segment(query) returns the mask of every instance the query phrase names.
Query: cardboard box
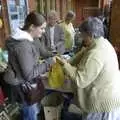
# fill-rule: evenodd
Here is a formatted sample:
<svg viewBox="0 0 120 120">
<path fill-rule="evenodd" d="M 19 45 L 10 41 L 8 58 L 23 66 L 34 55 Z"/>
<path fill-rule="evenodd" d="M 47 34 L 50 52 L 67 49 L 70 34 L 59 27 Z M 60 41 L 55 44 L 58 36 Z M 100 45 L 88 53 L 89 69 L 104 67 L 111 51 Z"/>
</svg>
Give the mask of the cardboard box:
<svg viewBox="0 0 120 120">
<path fill-rule="evenodd" d="M 45 120 L 60 120 L 61 116 L 61 111 L 63 104 L 62 106 L 63 99 L 62 95 L 58 92 L 53 92 L 55 93 L 52 93 L 46 96 L 42 99 L 41 104 L 43 105 L 44 109 Z"/>
<path fill-rule="evenodd" d="M 61 110 L 62 106 L 60 105 L 59 105 L 55 107 L 50 106 L 46 107 L 44 107 L 44 110 L 45 120 L 60 120 L 61 116 Z"/>
</svg>

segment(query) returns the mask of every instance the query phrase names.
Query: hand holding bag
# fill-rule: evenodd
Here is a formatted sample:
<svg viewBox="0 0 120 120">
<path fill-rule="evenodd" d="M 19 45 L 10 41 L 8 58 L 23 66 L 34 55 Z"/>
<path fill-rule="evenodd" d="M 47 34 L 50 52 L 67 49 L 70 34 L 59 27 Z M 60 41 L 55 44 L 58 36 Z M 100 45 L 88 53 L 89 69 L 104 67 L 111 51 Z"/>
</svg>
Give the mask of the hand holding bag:
<svg viewBox="0 0 120 120">
<path fill-rule="evenodd" d="M 37 82 L 33 83 L 31 83 L 28 81 L 22 84 L 21 87 L 25 97 L 26 102 L 31 105 L 32 104 L 37 103 L 35 102 L 40 102 L 40 100 L 44 97 L 45 93 L 44 95 L 45 90 L 44 86 L 42 82 L 42 80 L 40 76 L 39 76 L 33 80 Z"/>
</svg>

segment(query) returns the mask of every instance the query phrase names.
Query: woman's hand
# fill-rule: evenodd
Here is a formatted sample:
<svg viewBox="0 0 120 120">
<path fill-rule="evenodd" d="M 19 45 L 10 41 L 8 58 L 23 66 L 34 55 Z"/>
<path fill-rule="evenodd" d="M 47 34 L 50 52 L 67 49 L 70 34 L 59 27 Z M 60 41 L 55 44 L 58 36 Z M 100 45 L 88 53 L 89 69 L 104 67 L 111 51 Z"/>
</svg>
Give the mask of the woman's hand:
<svg viewBox="0 0 120 120">
<path fill-rule="evenodd" d="M 54 56 L 56 57 L 54 58 L 59 64 L 64 65 L 67 61 L 64 59 L 58 56 Z"/>
</svg>

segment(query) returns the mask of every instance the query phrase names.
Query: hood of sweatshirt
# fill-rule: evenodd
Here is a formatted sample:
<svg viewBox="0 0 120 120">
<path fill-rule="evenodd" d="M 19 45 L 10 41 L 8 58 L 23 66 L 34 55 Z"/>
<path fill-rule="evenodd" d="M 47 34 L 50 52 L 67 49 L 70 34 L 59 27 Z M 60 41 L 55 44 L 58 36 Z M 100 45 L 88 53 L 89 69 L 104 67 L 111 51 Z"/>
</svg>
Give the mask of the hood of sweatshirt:
<svg viewBox="0 0 120 120">
<path fill-rule="evenodd" d="M 16 40 L 21 40 L 19 41 L 26 39 L 30 41 L 33 41 L 33 39 L 31 35 L 27 32 L 22 30 L 19 28 L 18 28 L 12 33 L 11 37 Z"/>
<path fill-rule="evenodd" d="M 19 28 L 17 28 L 11 35 L 9 39 L 7 40 L 6 41 L 6 48 L 9 49 L 15 49 L 13 48 L 18 47 L 16 46 L 22 42 L 26 41 L 33 42 L 33 38 L 32 37 L 28 32 L 24 31 Z"/>
</svg>

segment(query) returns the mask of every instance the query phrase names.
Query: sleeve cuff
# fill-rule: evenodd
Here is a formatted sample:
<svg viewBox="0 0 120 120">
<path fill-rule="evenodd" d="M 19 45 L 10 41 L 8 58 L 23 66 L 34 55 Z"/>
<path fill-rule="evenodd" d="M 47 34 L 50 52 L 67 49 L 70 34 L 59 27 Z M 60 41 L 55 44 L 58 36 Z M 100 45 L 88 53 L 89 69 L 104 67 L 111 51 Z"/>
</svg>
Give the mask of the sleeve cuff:
<svg viewBox="0 0 120 120">
<path fill-rule="evenodd" d="M 65 63 L 64 65 L 64 69 L 67 74 L 70 78 L 75 79 L 76 70 L 77 69 L 68 63 Z"/>
</svg>

